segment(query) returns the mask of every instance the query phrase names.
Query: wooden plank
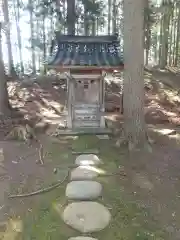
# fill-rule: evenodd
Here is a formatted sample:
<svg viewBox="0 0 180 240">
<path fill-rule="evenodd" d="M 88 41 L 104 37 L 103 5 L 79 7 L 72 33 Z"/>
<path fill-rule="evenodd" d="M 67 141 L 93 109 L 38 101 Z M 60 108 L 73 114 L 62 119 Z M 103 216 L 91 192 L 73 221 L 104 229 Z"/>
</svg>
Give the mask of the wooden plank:
<svg viewBox="0 0 180 240">
<path fill-rule="evenodd" d="M 86 79 L 93 79 L 97 80 L 102 76 L 99 74 L 70 74 L 74 77 L 72 78 L 79 79 L 83 79 L 81 80 Z"/>
</svg>

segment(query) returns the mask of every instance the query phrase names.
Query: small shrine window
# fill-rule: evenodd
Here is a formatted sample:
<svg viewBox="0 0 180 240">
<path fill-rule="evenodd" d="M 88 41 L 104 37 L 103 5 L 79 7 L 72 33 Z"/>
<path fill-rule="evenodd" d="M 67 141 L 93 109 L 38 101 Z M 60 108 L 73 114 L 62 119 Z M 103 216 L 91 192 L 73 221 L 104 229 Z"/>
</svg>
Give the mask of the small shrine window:
<svg viewBox="0 0 180 240">
<path fill-rule="evenodd" d="M 86 83 L 84 85 L 84 89 L 88 89 L 89 85 L 90 84 Z"/>
</svg>

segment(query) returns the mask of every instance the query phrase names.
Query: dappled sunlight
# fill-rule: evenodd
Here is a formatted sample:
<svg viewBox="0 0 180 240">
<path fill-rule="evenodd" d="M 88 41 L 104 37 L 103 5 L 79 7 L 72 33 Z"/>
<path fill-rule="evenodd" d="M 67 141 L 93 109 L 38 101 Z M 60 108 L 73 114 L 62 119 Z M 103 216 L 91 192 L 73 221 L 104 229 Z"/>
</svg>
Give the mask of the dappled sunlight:
<svg viewBox="0 0 180 240">
<path fill-rule="evenodd" d="M 179 141 L 180 139 L 180 130 L 179 128 L 179 133 L 176 129 L 170 128 L 163 128 L 159 127 L 159 128 L 154 126 L 152 129 L 152 131 L 159 134 L 163 136 L 167 136 L 169 140 L 170 139 L 173 139 Z"/>
<path fill-rule="evenodd" d="M 20 233 L 21 235 L 23 231 L 23 223 L 21 219 L 20 218 L 18 219 L 10 219 L 7 224 L 5 234 L 4 232 L 3 240 L 16 240 Z"/>
<path fill-rule="evenodd" d="M 174 134 L 172 135 L 168 135 L 169 139 L 173 139 L 179 142 L 180 140 L 180 134 Z"/>
<path fill-rule="evenodd" d="M 43 107 L 40 109 L 40 113 L 43 117 L 52 118 L 57 118 L 57 114 L 54 113 L 54 110 L 50 109 L 48 109 Z"/>
<path fill-rule="evenodd" d="M 179 95 L 177 94 L 177 90 L 175 90 L 169 87 L 169 84 L 170 80 L 169 79 L 161 80 L 157 78 L 147 83 L 151 86 L 155 80 L 158 88 L 154 92 L 150 92 L 148 91 L 149 87 L 145 93 L 146 98 L 145 101 L 145 114 L 146 122 L 155 124 L 156 123 L 171 123 L 176 124 L 174 125 L 180 124 L 180 111 L 179 107 L 180 99 Z M 158 81 L 158 86 L 157 84 Z"/>
<path fill-rule="evenodd" d="M 80 163 L 82 165 L 88 165 L 86 166 L 90 165 L 94 165 L 94 161 L 92 160 L 81 160 Z"/>
<path fill-rule="evenodd" d="M 46 100 L 43 96 L 42 100 L 47 104 L 45 105 L 52 107 L 53 105 L 53 109 L 54 108 L 60 113 L 61 112 L 63 107 L 65 106 L 56 101 L 52 100 Z"/>
<path fill-rule="evenodd" d="M 154 132 L 157 132 L 163 135 L 169 135 L 173 133 L 175 131 L 172 129 L 167 129 L 169 128 L 165 129 L 153 129 Z"/>
<path fill-rule="evenodd" d="M 67 202 L 65 195 L 64 196 L 63 198 L 62 195 L 60 201 L 53 203 L 52 206 L 56 213 L 59 213 L 57 214 L 61 216 L 63 212 L 65 206 Z"/>
<path fill-rule="evenodd" d="M 4 166 L 5 157 L 4 156 L 4 149 L 2 148 L 0 148 L 0 166 Z"/>
<path fill-rule="evenodd" d="M 161 68 L 157 69 L 158 71 L 164 73 L 168 71 L 165 69 L 159 69 Z"/>
<path fill-rule="evenodd" d="M 61 86 L 59 80 L 55 82 L 51 78 L 51 76 L 49 76 L 47 81 L 42 80 L 47 77 L 41 77 L 38 83 L 34 81 L 27 80 L 27 81 L 18 82 L 18 84 L 14 82 L 9 82 L 8 85 L 9 85 L 8 90 L 10 98 L 10 101 L 13 107 L 18 107 L 20 111 L 32 117 L 30 118 L 38 119 L 40 118 L 44 120 L 45 118 L 48 123 L 53 124 L 54 122 L 58 123 L 59 119 L 61 116 L 64 109 L 66 94 L 65 90 Z"/>
<path fill-rule="evenodd" d="M 166 70 L 170 71 L 171 72 L 176 74 L 179 73 L 179 68 L 174 66 L 166 66 Z"/>
<path fill-rule="evenodd" d="M 74 140 L 74 141 L 79 139 L 79 136 L 65 136 L 64 139 L 69 140 Z"/>
<path fill-rule="evenodd" d="M 95 167 L 89 164 L 87 164 L 83 166 L 79 166 L 80 169 L 88 170 L 94 172 L 98 173 L 99 174 L 104 174 L 108 173 L 104 170 L 100 168 Z"/>
</svg>

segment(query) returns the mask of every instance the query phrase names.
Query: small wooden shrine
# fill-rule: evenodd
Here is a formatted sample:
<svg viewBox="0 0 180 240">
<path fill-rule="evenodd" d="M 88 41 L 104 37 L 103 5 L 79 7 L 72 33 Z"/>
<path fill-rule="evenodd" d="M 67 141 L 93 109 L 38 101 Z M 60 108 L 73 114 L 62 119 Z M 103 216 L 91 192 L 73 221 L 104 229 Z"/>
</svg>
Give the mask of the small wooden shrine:
<svg viewBox="0 0 180 240">
<path fill-rule="evenodd" d="M 104 78 L 106 73 L 110 71 L 119 70 L 123 68 L 122 50 L 119 43 L 118 36 L 82 36 L 62 35 L 58 32 L 51 48 L 51 55 L 47 67 L 50 69 L 54 69 L 59 72 L 65 72 L 67 79 L 68 98 L 67 105 L 67 129 L 74 129 L 105 128 L 104 112 L 105 110 L 104 100 L 105 90 L 105 85 Z"/>
</svg>

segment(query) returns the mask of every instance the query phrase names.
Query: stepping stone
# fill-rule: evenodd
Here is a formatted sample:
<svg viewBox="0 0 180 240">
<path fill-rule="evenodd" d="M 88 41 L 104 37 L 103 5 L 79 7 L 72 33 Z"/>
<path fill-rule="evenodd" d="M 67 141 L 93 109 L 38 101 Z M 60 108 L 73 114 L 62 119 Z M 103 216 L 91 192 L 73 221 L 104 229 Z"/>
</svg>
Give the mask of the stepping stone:
<svg viewBox="0 0 180 240">
<path fill-rule="evenodd" d="M 102 189 L 102 185 L 99 183 L 95 181 L 73 181 L 69 183 L 68 182 L 66 189 L 66 196 L 68 199 L 79 200 L 90 200 L 97 199 L 100 195 L 101 197 Z"/>
<path fill-rule="evenodd" d="M 102 164 L 102 162 L 98 157 L 97 155 L 93 154 L 84 154 L 80 155 L 76 158 L 75 163 L 75 164 L 80 165 L 95 165 Z"/>
<path fill-rule="evenodd" d="M 86 149 L 88 150 L 84 149 L 86 150 L 78 151 L 73 150 L 72 153 L 74 155 L 87 154 L 99 154 L 99 150 L 97 149 Z"/>
<path fill-rule="evenodd" d="M 67 240 L 97 240 L 97 239 L 89 237 L 81 236 L 77 236 L 79 237 L 72 237 Z"/>
<path fill-rule="evenodd" d="M 101 140 L 109 140 L 110 139 L 108 135 L 95 135 Z"/>
<path fill-rule="evenodd" d="M 73 181 L 80 180 L 89 180 L 97 177 L 98 176 L 98 172 L 94 170 L 97 170 L 95 169 L 92 168 L 92 169 L 87 166 L 80 166 L 76 168 L 71 171 L 70 179 Z"/>
<path fill-rule="evenodd" d="M 110 222 L 111 218 L 111 215 L 109 211 L 106 207 L 99 203 L 95 202 L 76 202 L 70 204 L 65 208 L 63 213 L 62 216 L 63 221 L 68 225 L 74 229 L 79 231 L 82 233 L 86 233 L 97 232 L 107 227 Z"/>
</svg>

